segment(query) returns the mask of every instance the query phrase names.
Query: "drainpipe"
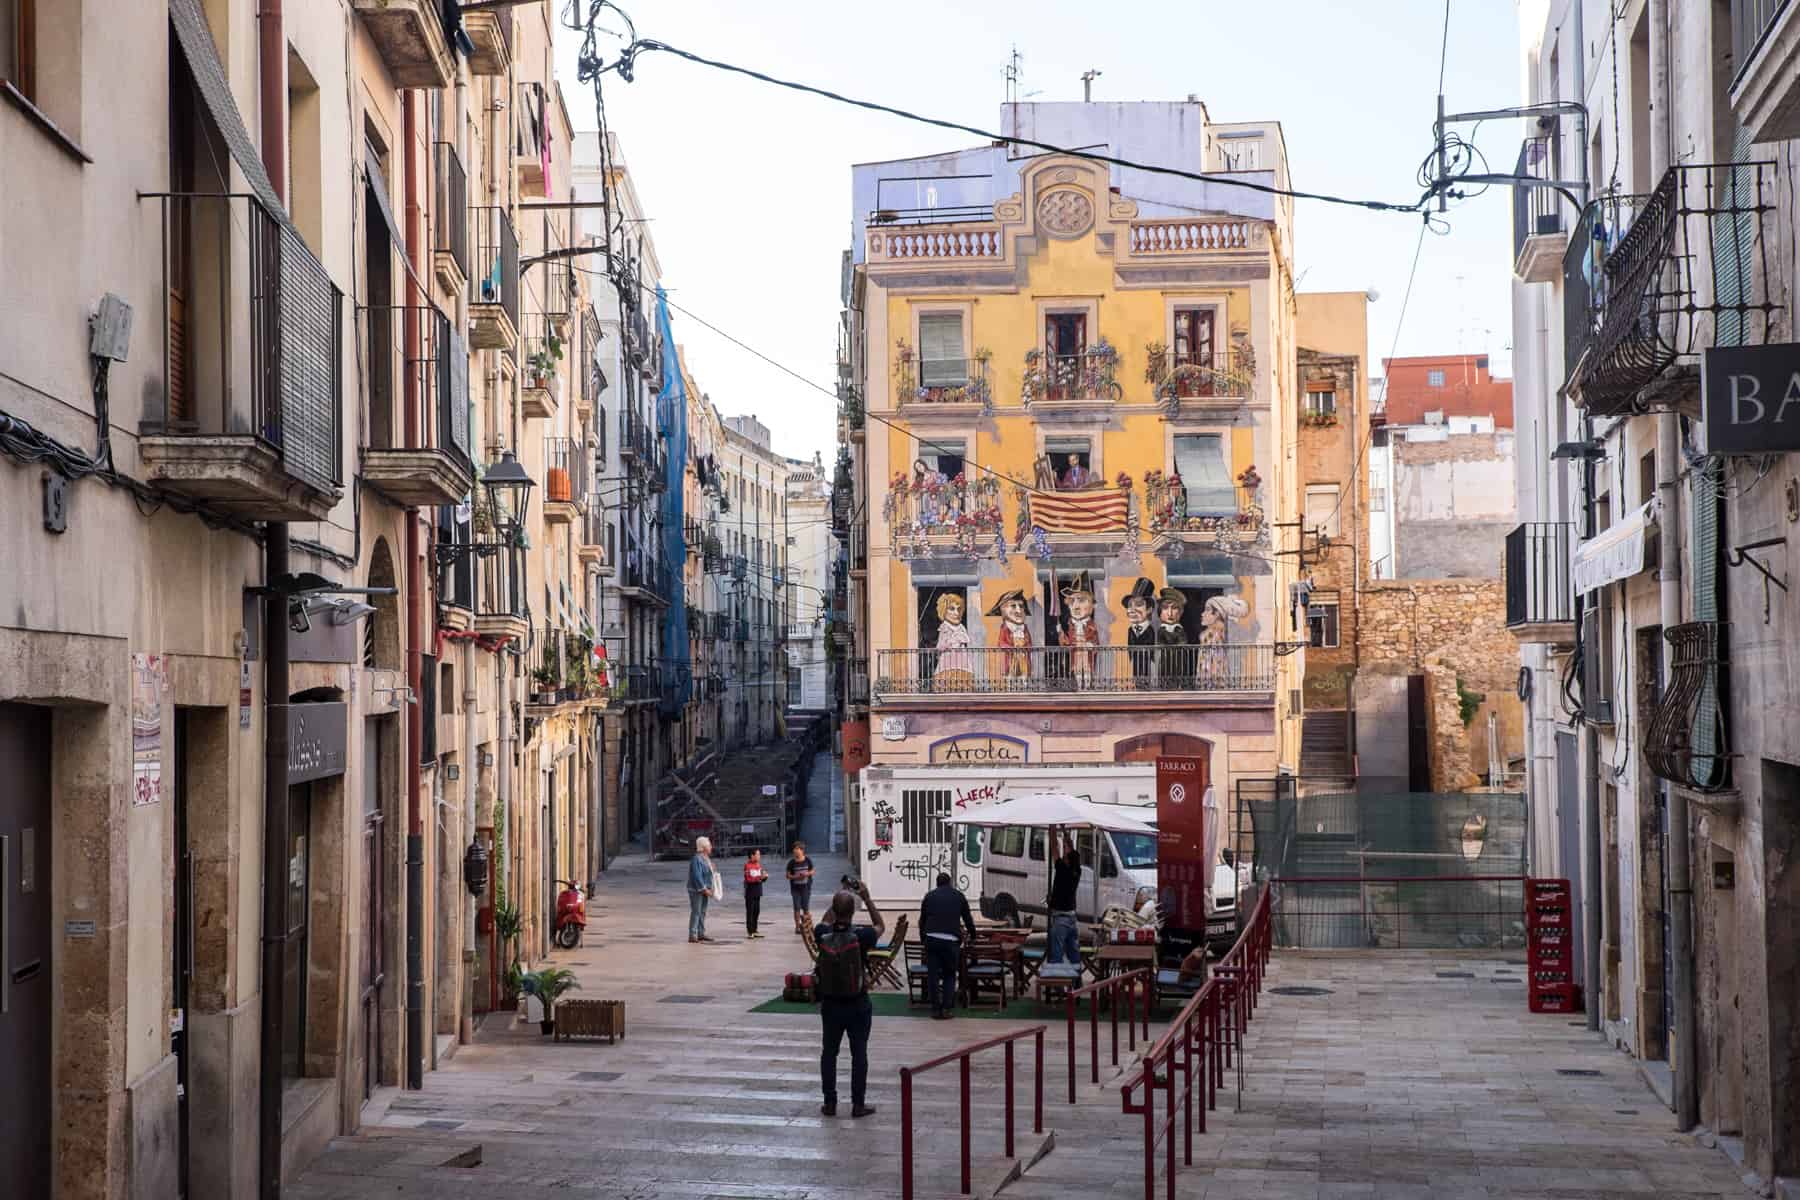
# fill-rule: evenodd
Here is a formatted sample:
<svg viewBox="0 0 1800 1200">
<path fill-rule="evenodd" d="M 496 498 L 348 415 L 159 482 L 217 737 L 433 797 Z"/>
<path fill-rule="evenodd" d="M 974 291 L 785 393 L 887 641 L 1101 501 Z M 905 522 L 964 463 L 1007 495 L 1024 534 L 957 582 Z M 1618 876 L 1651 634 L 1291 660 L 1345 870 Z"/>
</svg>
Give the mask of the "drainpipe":
<svg viewBox="0 0 1800 1200">
<path fill-rule="evenodd" d="M 408 684 L 415 699 L 407 723 L 407 805 L 408 811 L 406 917 L 407 986 L 406 997 L 406 1088 L 422 1089 L 425 1049 L 423 936 L 424 912 L 423 814 L 421 800 L 422 721 L 416 697 L 422 693 L 421 662 L 424 635 L 421 602 L 424 583 L 419 567 L 420 544 L 418 514 L 410 509 L 403 514 L 404 536 Z M 417 218 L 416 93 L 408 89 L 402 96 L 403 125 L 402 146 L 406 211 L 403 234 L 407 259 L 418 271 Z M 409 446 L 419 446 L 420 420 L 414 374 L 406 374 L 403 430 Z M 408 305 L 419 304 L 413 272 L 409 272 Z M 408 345 L 416 340 L 415 318 L 410 310 L 407 317 Z"/>
<path fill-rule="evenodd" d="M 463 718 L 462 775 L 464 795 L 464 826 L 472 845 L 478 838 L 476 734 L 475 722 L 478 696 L 475 673 L 478 656 L 472 643 L 464 640 L 462 647 L 460 672 L 463 680 L 462 699 Z M 470 895 L 466 898 L 464 952 L 465 980 L 463 1009 L 459 1022 L 459 1041 L 465 1044 L 472 1040 L 477 947 L 478 896 Z M 490 873 L 496 868 L 490 863 Z"/>
<path fill-rule="evenodd" d="M 289 653 L 286 596 L 270 590 L 264 596 L 264 770 L 263 774 L 264 810 L 261 925 L 262 936 L 258 1114 L 259 1196 L 264 1200 L 279 1200 L 281 1190 L 282 1126 L 283 973 L 287 927 L 285 878 L 288 864 L 287 707 L 289 695 Z M 281 0 L 260 0 L 258 13 L 261 153 L 265 169 L 278 198 L 286 202 L 286 51 Z M 264 547 L 264 584 L 269 588 L 289 572 L 289 524 L 280 521 L 267 523 Z"/>
<path fill-rule="evenodd" d="M 1664 782 L 1669 832 L 1667 851 L 1670 916 L 1669 953 L 1673 979 L 1673 1027 L 1669 1032 L 1678 1130 L 1688 1130 L 1698 1123 L 1697 1078 L 1695 1067 L 1695 984 L 1692 945 L 1692 900 L 1688 803 L 1683 789 Z M 1680 500 L 1677 472 L 1680 448 L 1679 418 L 1673 410 L 1656 414 L 1656 467 L 1660 533 L 1659 588 L 1660 623 L 1665 633 L 1682 622 Z M 1650 0 L 1648 9 L 1652 102 L 1650 147 L 1652 179 L 1659 183 L 1670 166 L 1672 134 L 1669 9 L 1668 0 Z"/>
</svg>

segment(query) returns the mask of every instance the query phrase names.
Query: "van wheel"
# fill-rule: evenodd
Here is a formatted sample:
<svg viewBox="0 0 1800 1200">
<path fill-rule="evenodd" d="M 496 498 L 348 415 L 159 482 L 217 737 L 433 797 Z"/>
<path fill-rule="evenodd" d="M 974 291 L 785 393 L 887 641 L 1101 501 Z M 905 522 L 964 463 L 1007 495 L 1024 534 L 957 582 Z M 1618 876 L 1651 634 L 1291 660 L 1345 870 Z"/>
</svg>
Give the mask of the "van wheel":
<svg viewBox="0 0 1800 1200">
<path fill-rule="evenodd" d="M 1009 895 L 1002 894 L 993 903 L 993 914 L 995 919 L 1009 926 L 1018 927 L 1019 923 L 1019 911 L 1015 900 Z"/>
</svg>

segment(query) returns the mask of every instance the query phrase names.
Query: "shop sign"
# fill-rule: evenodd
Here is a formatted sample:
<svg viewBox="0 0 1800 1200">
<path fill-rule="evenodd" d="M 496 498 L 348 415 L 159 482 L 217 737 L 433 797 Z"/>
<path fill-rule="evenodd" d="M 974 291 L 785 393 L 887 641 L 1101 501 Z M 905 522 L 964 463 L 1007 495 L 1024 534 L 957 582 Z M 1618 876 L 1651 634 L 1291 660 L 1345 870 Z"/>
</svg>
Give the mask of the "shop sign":
<svg viewBox="0 0 1800 1200">
<path fill-rule="evenodd" d="M 348 705 L 341 702 L 294 703 L 286 706 L 288 737 L 287 783 L 291 785 L 342 774 L 345 770 L 348 721 Z"/>
<path fill-rule="evenodd" d="M 1210 874 L 1211 848 L 1207 843 L 1210 824 L 1206 801 L 1208 774 L 1206 760 L 1196 757 L 1158 757 L 1155 761 L 1157 794 L 1158 855 L 1157 872 L 1160 914 L 1166 926 L 1179 930 L 1204 931 L 1206 922 L 1205 893 Z"/>
<path fill-rule="evenodd" d="M 1800 450 L 1800 343 L 1781 343 L 1755 346 L 1714 346 L 1703 351 L 1701 375 L 1708 452 L 1754 454 Z"/>
<path fill-rule="evenodd" d="M 928 761 L 932 764 L 973 766 L 980 765 L 1021 765 L 1028 760 L 1028 747 L 1024 740 L 1004 735 L 974 734 L 956 736 L 939 740 L 931 744 L 928 751 Z"/>
<path fill-rule="evenodd" d="M 843 768 L 846 773 L 853 775 L 870 765 L 871 759 L 868 721 L 847 721 L 841 726 Z"/>
</svg>

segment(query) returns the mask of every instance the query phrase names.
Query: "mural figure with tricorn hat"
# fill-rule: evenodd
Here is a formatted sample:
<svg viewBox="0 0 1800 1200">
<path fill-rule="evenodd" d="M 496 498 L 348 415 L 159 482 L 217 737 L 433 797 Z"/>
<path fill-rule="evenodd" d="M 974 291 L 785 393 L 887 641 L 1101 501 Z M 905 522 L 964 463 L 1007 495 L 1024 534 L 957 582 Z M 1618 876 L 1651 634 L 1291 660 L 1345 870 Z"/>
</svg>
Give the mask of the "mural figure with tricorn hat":
<svg viewBox="0 0 1800 1200">
<path fill-rule="evenodd" d="M 1028 678 L 1031 673 L 1031 654 L 1033 643 L 1030 629 L 1026 622 L 1030 609 L 1022 589 L 1013 589 L 1003 593 L 986 615 L 1000 618 L 1000 628 L 995 644 L 1003 649 L 1002 660 L 1002 675 L 1006 678 Z"/>
<path fill-rule="evenodd" d="M 1070 670 L 1076 686 L 1080 688 L 1091 686 L 1098 657 L 1099 634 L 1095 616 L 1095 600 L 1089 575 L 1085 570 L 1060 592 L 1068 614 L 1059 635 L 1062 646 L 1069 648 Z"/>
</svg>

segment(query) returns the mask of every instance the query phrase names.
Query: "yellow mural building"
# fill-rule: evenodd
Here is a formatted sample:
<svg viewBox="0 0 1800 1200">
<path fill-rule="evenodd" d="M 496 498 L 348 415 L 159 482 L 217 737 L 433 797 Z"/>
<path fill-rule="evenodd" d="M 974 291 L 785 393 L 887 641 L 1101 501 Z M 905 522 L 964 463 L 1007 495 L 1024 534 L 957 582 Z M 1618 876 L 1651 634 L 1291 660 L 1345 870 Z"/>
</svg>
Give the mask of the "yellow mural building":
<svg viewBox="0 0 1800 1200">
<path fill-rule="evenodd" d="M 1136 147 L 1142 161 L 1189 164 L 1195 178 L 1158 177 L 1065 154 L 1017 158 L 1003 146 L 856 168 L 859 240 L 847 279 L 845 450 L 863 495 L 847 572 L 855 673 L 866 672 L 869 764 L 851 779 L 853 846 L 877 895 L 909 898 L 949 869 L 991 910 L 1008 905 L 993 877 L 982 880 L 979 846 L 942 823 L 954 810 L 1050 787 L 1117 803 L 1150 803 L 1157 755 L 1200 757 L 1227 846 L 1238 784 L 1260 786 L 1298 763 L 1299 632 L 1293 627 L 1295 362 L 1290 206 L 1258 188 L 1287 181 L 1279 125 L 1213 125 L 1194 101 L 1183 105 L 1008 105 L 1009 129 L 1024 119 L 1056 145 Z M 1098 846 L 1100 875 L 1129 875 Z"/>
</svg>

